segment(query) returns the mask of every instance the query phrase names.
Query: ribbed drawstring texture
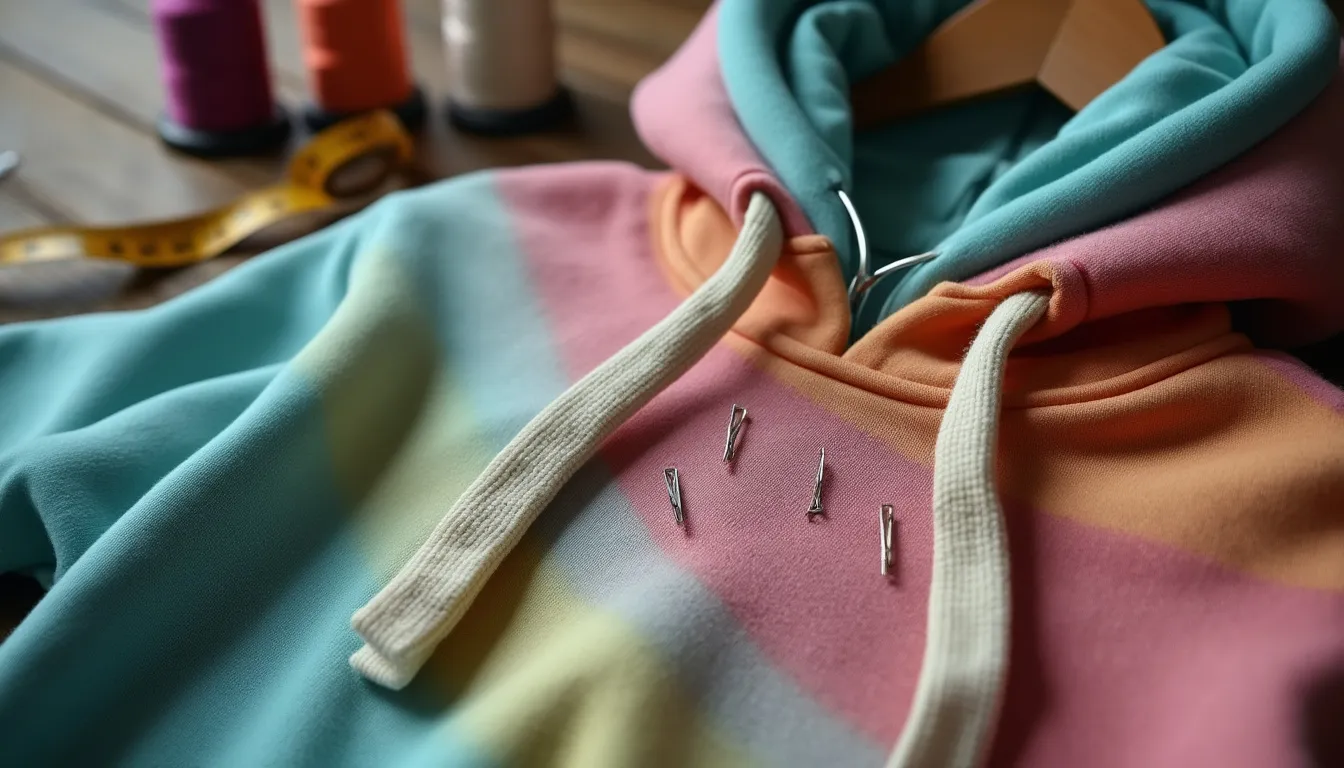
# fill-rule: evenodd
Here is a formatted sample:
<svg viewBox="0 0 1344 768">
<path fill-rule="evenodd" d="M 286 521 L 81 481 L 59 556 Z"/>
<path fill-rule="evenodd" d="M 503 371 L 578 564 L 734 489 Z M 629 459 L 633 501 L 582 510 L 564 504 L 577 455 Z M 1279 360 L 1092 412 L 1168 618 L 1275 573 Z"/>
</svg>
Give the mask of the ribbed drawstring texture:
<svg viewBox="0 0 1344 768">
<path fill-rule="evenodd" d="M 995 308 L 981 328 L 964 358 L 939 429 L 935 445 L 933 495 L 934 552 L 924 656 L 910 714 L 887 768 L 969 768 L 983 762 L 992 741 L 1008 667 L 1011 604 L 1008 549 L 1004 517 L 995 488 L 995 451 L 1006 358 L 1018 338 L 1044 315 L 1050 299 L 1046 293 L 1025 292 L 1008 297 Z"/>
<path fill-rule="evenodd" d="M 405 686 L 462 617 L 489 578 L 539 514 L 580 467 L 593 456 L 602 442 L 634 413 L 701 359 L 741 316 L 765 284 L 783 248 L 783 233 L 778 214 L 766 195 L 757 192 L 751 198 L 738 239 L 723 266 L 665 318 L 573 385 L 531 420 L 488 465 L 449 510 L 415 554 L 390 583 L 354 614 L 351 623 L 366 643 L 349 661 L 366 679 L 395 690 Z"/>
</svg>

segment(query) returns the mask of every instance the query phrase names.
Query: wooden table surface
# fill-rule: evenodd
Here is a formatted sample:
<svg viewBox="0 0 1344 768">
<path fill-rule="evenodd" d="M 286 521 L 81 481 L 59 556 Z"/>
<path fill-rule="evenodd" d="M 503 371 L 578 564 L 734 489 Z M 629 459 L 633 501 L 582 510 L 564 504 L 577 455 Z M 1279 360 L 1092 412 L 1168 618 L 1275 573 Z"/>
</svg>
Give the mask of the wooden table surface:
<svg viewBox="0 0 1344 768">
<path fill-rule="evenodd" d="M 227 202 L 241 193 L 280 179 L 285 157 L 209 162 L 174 154 L 160 143 L 153 128 L 163 102 L 147 0 L 5 0 L 0 3 L 0 150 L 16 150 L 22 158 L 18 172 L 0 181 L 0 233 L 34 225 L 69 223 L 122 223 L 187 214 Z M 574 93 L 578 107 L 575 125 L 555 133 L 510 139 L 481 138 L 455 131 L 444 121 L 445 71 L 438 28 L 440 0 L 402 0 L 413 70 L 433 106 L 431 121 L 419 138 L 417 162 L 404 176 L 409 183 L 420 183 L 486 167 L 598 158 L 621 159 L 656 167 L 657 162 L 638 141 L 629 120 L 627 102 L 633 86 L 681 44 L 711 0 L 555 0 L 561 77 Z M 182 271 L 149 272 L 94 262 L 0 270 L 0 322 L 147 305 L 203 282 L 254 253 L 258 245 Z M 277 97 L 290 106 L 302 104 L 306 93 L 293 0 L 262 0 Z"/>
</svg>

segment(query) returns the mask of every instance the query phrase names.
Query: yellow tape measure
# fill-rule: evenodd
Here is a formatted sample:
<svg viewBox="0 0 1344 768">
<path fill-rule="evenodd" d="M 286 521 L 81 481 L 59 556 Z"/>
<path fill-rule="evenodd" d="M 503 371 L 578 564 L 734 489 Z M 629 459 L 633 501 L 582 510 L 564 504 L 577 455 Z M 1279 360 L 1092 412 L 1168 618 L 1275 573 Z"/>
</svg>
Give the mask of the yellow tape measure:
<svg viewBox="0 0 1344 768">
<path fill-rule="evenodd" d="M 392 113 L 381 111 L 354 117 L 324 130 L 299 149 L 288 165 L 285 182 L 246 194 L 228 205 L 200 214 L 166 221 L 125 226 L 91 227 L 41 227 L 0 236 L 0 265 L 89 257 L 122 261 L 143 267 L 177 267 L 213 258 L 252 234 L 285 218 L 329 207 L 339 199 L 365 191 L 383 180 L 392 169 L 411 160 L 412 146 L 410 138 Z"/>
</svg>

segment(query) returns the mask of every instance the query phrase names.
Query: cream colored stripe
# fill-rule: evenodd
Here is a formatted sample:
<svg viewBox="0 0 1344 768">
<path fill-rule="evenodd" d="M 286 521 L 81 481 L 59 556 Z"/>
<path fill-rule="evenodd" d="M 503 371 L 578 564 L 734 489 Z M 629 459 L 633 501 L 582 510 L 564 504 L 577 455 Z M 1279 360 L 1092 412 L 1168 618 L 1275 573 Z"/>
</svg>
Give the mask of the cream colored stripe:
<svg viewBox="0 0 1344 768">
<path fill-rule="evenodd" d="M 507 599 L 508 626 L 501 631 L 490 628 L 493 618 L 472 612 L 443 646 L 453 654 L 440 665 L 437 657 L 420 673 L 446 690 L 455 691 L 454 732 L 466 734 L 502 765 L 637 766 L 678 765 L 710 766 L 747 765 L 749 757 L 713 713 L 700 708 L 695 697 L 705 692 L 685 689 L 679 666 L 651 644 L 627 618 L 592 604 L 570 588 L 564 569 L 543 561 L 535 570 L 516 568 L 511 558 L 482 594 L 481 601 Z"/>
</svg>

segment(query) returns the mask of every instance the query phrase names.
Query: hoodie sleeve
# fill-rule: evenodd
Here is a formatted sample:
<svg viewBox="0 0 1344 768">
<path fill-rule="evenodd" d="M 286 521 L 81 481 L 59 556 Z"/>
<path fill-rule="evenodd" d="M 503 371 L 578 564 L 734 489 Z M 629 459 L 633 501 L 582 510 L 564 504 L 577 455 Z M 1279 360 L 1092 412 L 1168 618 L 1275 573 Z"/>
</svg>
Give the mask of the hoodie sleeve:
<svg viewBox="0 0 1344 768">
<path fill-rule="evenodd" d="M 323 326 L 342 299 L 361 230 L 352 219 L 268 253 L 183 296 L 146 310 L 90 315 L 0 327 L 0 563 L 0 572 L 24 572 L 48 586 L 149 488 L 185 458 L 215 437 L 263 391 L 286 363 Z"/>
</svg>

